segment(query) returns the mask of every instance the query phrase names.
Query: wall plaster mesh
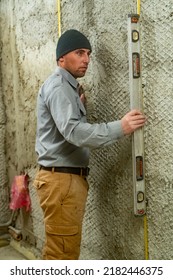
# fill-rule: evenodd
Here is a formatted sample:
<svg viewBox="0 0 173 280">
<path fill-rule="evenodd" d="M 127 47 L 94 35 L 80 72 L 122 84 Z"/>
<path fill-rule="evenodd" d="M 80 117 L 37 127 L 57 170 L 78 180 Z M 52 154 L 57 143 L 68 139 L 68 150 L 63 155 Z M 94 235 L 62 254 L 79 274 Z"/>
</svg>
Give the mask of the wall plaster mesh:
<svg viewBox="0 0 173 280">
<path fill-rule="evenodd" d="M 5 109 L 3 101 L 3 95 L 2 97 L 3 92 L 2 89 L 1 70 L 1 66 L 0 68 L 0 224 L 7 222 L 8 216 L 8 210 L 9 194 L 7 184 L 6 162 L 5 155 Z M 1 28 L 0 30 L 0 36 L 1 34 Z"/>
<path fill-rule="evenodd" d="M 0 122 L 0 224 L 7 222 L 8 216 L 8 210 L 9 196 L 9 192 L 7 186 L 7 176 L 6 172 L 5 155 L 5 127 Z M 1 107 L 0 109 L 1 111 Z"/>
<path fill-rule="evenodd" d="M 172 158 L 173 148 L 173 112 L 172 108 L 173 102 L 173 81 L 172 77 L 173 69 L 173 50 L 172 46 L 173 38 L 173 1 L 159 1 L 144 1 L 142 8 L 143 12 L 142 23 L 142 37 L 143 45 L 142 49 L 143 57 L 143 90 L 145 109 L 148 120 L 147 125 L 145 129 L 146 177 L 148 204 L 149 237 L 150 259 L 173 259 L 173 237 L 172 233 L 173 223 L 172 215 L 173 207 L 173 162 Z"/>
<path fill-rule="evenodd" d="M 3 20 L 3 27 L 7 26 L 3 39 L 4 44 L 3 51 L 4 71 L 2 83 L 7 116 L 7 159 L 9 177 L 25 169 L 30 177 L 29 189 L 32 202 L 32 231 L 36 239 L 36 248 L 41 250 L 44 239 L 44 233 L 43 218 L 35 191 L 32 186 L 32 180 L 36 171 L 34 154 L 35 128 L 35 101 L 39 86 L 54 66 L 52 60 L 57 36 L 57 19 L 55 1 L 40 1 L 34 6 L 32 0 L 25 3 L 21 0 L 9 1 L 1 0 L 0 4 L 3 8 L 3 12 L 6 16 Z M 171 76 L 173 69 L 173 51 L 171 47 L 173 34 L 173 5 L 172 0 L 151 1 L 141 1 L 142 76 L 144 109 L 148 119 L 145 129 L 145 154 L 146 186 L 148 202 L 147 212 L 148 220 L 149 246 L 149 259 L 171 259 L 173 250 L 173 240 L 172 234 L 173 222 L 171 218 L 173 197 L 172 174 L 173 161 L 171 157 L 173 150 L 172 146 L 173 116 L 172 106 L 173 102 L 173 83 Z M 133 211 L 132 162 L 131 153 L 131 137 L 129 136 L 118 141 L 115 145 L 92 151 L 90 162 L 91 173 L 88 179 L 90 187 L 83 228 L 81 259 L 144 259 L 144 237 L 143 218 L 134 218 Z M 71 28 L 76 28 L 84 32 L 90 38 L 93 48 L 90 66 L 86 77 L 80 81 L 86 89 L 88 100 L 88 118 L 90 122 L 103 122 L 121 118 L 129 109 L 128 54 L 127 31 L 127 14 L 136 12 L 136 1 L 109 0 L 105 1 L 91 0 L 75 0 L 71 1 L 61 0 L 62 31 Z M 11 61 L 5 50 L 9 50 L 7 42 L 9 38 L 13 39 L 10 48 L 15 48 L 12 53 L 12 58 L 16 65 L 12 67 L 18 75 L 12 75 L 7 66 Z M 17 145 L 10 143 L 13 138 Z M 15 84 L 8 84 L 12 80 Z M 30 30 L 35 30 L 34 34 Z M 13 80 L 17 77 L 17 82 Z"/>
</svg>

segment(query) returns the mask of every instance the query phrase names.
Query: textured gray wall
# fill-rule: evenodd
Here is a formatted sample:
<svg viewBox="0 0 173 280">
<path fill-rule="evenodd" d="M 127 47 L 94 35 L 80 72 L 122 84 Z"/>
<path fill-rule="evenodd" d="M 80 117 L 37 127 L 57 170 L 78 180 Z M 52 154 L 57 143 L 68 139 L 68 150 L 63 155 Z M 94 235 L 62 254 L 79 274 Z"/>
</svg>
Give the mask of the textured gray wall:
<svg viewBox="0 0 173 280">
<path fill-rule="evenodd" d="M 34 151 L 36 121 L 35 112 L 36 98 L 39 87 L 44 80 L 55 67 L 55 49 L 58 36 L 58 22 L 56 0 L 44 1 L 1 0 L 0 4 L 1 12 L 1 27 L 3 31 L 1 39 L 2 50 L 1 55 L 1 64 L 2 92 L 5 104 L 7 121 L 6 126 L 6 163 L 8 167 L 9 186 L 14 176 L 24 170 L 28 172 L 31 181 L 29 186 L 32 203 L 32 211 L 31 216 L 33 223 L 31 230 L 36 238 L 36 248 L 41 249 L 44 236 L 42 214 L 39 207 L 35 191 L 32 187 L 32 182 L 36 169 L 36 157 Z M 173 70 L 173 0 L 150 1 L 146 0 L 141 2 L 142 79 L 143 89 L 144 111 L 148 119 L 144 132 L 145 140 L 145 159 L 146 187 L 148 202 L 147 213 L 148 227 L 149 259 L 173 259 L 173 237 L 172 233 L 173 221 L 171 213 L 173 212 L 173 171 L 172 149 L 173 135 L 173 81 L 171 77 Z M 133 195 L 131 145 L 131 136 L 119 140 L 115 145 L 102 149 L 92 151 L 90 163 L 91 173 L 89 177 L 90 188 L 84 223 L 81 259 L 145 259 L 144 238 L 144 219 L 133 217 Z M 76 28 L 85 33 L 90 39 L 93 49 L 90 66 L 86 76 L 81 81 L 86 89 L 88 100 L 88 118 L 90 122 L 103 122 L 121 118 L 129 109 L 128 43 L 127 38 L 127 14 L 136 12 L 136 1 L 107 0 L 103 1 L 95 0 L 61 0 L 61 6 L 62 32 L 69 28 Z"/>
<path fill-rule="evenodd" d="M 5 150 L 5 125 L 6 121 L 5 116 L 5 110 L 3 101 L 2 82 L 0 77 L 0 202 L 1 200 L 0 209 L 4 211 L 0 211 L 0 224 L 2 224 L 6 223 L 7 220 L 9 215 L 10 214 L 8 209 L 9 195 L 9 189 L 7 183 L 6 165 Z M 0 72 L 1 74 L 1 70 L 0 68 Z M 0 34 L 1 36 L 1 31 Z"/>
<path fill-rule="evenodd" d="M 148 117 L 148 121 L 145 136 L 147 193 L 149 203 L 148 206 L 149 233 L 149 239 L 150 257 L 153 259 L 173 259 L 173 234 L 172 236 L 173 222 L 172 214 L 173 208 L 173 161 L 172 157 L 173 149 L 173 112 L 172 108 L 173 102 L 173 81 L 172 77 L 173 69 L 173 50 L 172 46 L 173 38 L 173 1 L 158 1 L 144 1 L 143 5 L 142 34 L 143 48 L 142 46 L 143 58 L 143 70 L 144 98 L 145 110 Z"/>
<path fill-rule="evenodd" d="M 10 214 L 10 212 L 8 208 L 9 198 L 9 190 L 7 182 L 6 166 L 5 149 L 5 128 L 6 122 L 5 111 L 3 94 L 2 85 L 2 74 L 1 63 L 0 66 L 0 222 L 1 226 L 4 222 L 5 224 Z M 2 35 L 2 27 L 0 24 L 0 39 Z M 0 47 L 0 53 L 1 55 L 2 47 L 2 42 L 1 40 Z"/>
</svg>

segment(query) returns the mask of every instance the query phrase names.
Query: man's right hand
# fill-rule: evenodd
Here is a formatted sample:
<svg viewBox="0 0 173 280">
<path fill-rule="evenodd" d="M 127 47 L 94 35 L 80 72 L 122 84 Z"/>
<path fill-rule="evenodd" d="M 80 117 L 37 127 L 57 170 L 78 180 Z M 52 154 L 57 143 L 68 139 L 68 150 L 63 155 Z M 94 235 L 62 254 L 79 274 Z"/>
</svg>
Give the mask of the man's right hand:
<svg viewBox="0 0 173 280">
<path fill-rule="evenodd" d="M 125 136 L 126 135 L 131 134 L 133 132 L 137 129 L 143 126 L 145 126 L 144 125 L 146 121 L 146 117 L 138 110 L 134 109 L 127 113 L 121 120 L 122 128 Z"/>
</svg>

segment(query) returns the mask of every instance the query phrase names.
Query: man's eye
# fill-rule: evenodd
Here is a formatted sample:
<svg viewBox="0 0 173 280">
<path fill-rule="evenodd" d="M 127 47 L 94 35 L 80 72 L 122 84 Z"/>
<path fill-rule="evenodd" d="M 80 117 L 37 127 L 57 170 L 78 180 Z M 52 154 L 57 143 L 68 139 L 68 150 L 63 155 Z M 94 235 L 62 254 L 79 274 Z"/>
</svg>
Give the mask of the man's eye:
<svg viewBox="0 0 173 280">
<path fill-rule="evenodd" d="M 82 51 L 77 51 L 77 53 L 80 57 L 83 53 Z"/>
</svg>

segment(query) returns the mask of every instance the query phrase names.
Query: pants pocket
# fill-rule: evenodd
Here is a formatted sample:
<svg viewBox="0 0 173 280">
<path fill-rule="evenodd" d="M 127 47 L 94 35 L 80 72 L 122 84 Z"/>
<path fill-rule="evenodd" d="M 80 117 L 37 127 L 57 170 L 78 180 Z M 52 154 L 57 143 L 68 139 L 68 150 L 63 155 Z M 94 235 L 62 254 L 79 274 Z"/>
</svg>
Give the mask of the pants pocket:
<svg viewBox="0 0 173 280">
<path fill-rule="evenodd" d="M 51 234 L 54 235 L 62 235 L 67 236 L 76 235 L 78 232 L 78 226 L 71 226 L 57 225 L 59 226 L 51 225 L 46 225 L 46 231 Z"/>
<path fill-rule="evenodd" d="M 36 189 L 37 193 L 41 208 L 43 209 L 43 211 L 46 209 L 47 205 L 47 183 L 43 181 L 38 180 L 34 180 L 33 185 Z"/>
<path fill-rule="evenodd" d="M 37 190 L 44 186 L 46 183 L 43 181 L 34 180 L 33 183 L 34 186 Z"/>
<path fill-rule="evenodd" d="M 59 259 L 59 256 L 63 256 L 62 259 L 78 259 L 80 251 L 81 235 L 79 232 L 79 228 L 78 226 L 54 225 L 48 225 L 48 224 L 45 226 L 47 239 L 46 246 L 46 254 L 49 255 L 56 254 L 55 259 Z"/>
</svg>

